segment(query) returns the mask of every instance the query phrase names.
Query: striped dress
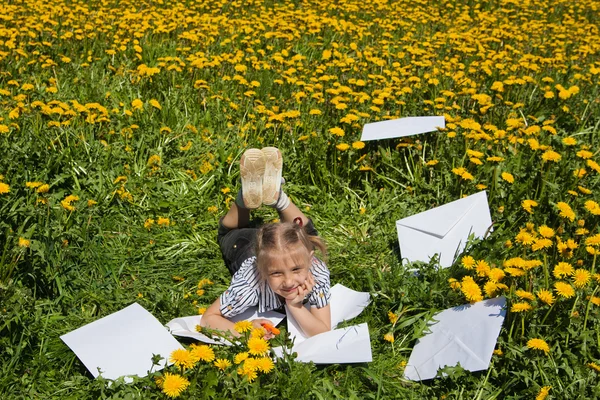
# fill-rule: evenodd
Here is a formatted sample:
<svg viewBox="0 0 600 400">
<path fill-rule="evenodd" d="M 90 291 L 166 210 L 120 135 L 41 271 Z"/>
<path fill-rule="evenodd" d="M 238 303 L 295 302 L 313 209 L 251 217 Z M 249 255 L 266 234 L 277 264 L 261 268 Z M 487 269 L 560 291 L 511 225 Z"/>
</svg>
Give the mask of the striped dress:
<svg viewBox="0 0 600 400">
<path fill-rule="evenodd" d="M 230 286 L 220 297 L 220 312 L 225 317 L 232 317 L 239 314 L 252 306 L 257 306 L 260 313 L 273 310 L 278 309 L 284 305 L 280 298 L 275 294 L 266 281 L 262 280 L 256 267 L 256 257 L 254 256 L 245 260 L 238 271 L 234 275 Z M 330 274 L 328 269 L 324 262 L 315 257 L 312 257 L 310 269 L 315 279 L 315 284 L 312 290 L 306 297 L 310 305 L 318 308 L 322 308 L 329 304 L 330 298 Z"/>
</svg>

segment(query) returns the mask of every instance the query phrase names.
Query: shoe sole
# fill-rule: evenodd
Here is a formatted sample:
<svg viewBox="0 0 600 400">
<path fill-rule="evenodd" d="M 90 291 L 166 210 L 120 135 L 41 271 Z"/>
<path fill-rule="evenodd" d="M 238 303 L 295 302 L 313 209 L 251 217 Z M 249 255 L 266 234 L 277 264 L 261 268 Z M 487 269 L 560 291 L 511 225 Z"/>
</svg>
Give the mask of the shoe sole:
<svg viewBox="0 0 600 400">
<path fill-rule="evenodd" d="M 276 204 L 278 200 L 281 186 L 283 159 L 281 153 L 277 147 L 266 147 L 261 150 L 265 159 L 265 169 L 263 181 L 262 196 L 263 204 L 268 205 Z"/>
<path fill-rule="evenodd" d="M 248 149 L 243 154 L 240 161 L 240 173 L 242 185 L 242 195 L 245 207 L 249 209 L 254 209 L 260 207 L 263 201 L 262 197 L 263 189 L 263 178 L 265 170 L 265 158 L 261 150 L 255 149 Z"/>
</svg>

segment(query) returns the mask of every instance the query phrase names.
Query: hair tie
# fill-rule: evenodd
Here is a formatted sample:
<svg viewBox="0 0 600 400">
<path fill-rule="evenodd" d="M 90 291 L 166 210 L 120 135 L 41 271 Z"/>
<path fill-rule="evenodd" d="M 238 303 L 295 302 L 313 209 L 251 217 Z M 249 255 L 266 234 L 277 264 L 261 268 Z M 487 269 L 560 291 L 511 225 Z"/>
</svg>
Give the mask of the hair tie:
<svg viewBox="0 0 600 400">
<path fill-rule="evenodd" d="M 293 219 L 293 222 L 301 227 L 303 227 L 303 222 L 301 217 L 297 217 Z"/>
</svg>

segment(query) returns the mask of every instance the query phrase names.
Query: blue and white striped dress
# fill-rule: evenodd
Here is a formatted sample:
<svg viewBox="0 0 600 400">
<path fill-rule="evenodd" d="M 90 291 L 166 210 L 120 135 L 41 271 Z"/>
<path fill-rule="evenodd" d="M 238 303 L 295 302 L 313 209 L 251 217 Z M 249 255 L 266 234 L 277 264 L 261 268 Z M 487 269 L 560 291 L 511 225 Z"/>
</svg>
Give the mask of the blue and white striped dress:
<svg viewBox="0 0 600 400">
<path fill-rule="evenodd" d="M 245 260 L 238 271 L 234 275 L 230 286 L 220 297 L 220 312 L 225 317 L 232 317 L 244 311 L 251 306 L 258 306 L 258 311 L 262 313 L 280 308 L 284 304 L 267 283 L 260 278 L 256 265 L 256 257 L 254 256 Z M 309 304 L 318 308 L 322 308 L 329 304 L 330 298 L 330 274 L 328 269 L 324 262 L 313 256 L 311 263 L 310 269 L 315 279 L 315 285 L 312 290 L 307 296 Z"/>
</svg>

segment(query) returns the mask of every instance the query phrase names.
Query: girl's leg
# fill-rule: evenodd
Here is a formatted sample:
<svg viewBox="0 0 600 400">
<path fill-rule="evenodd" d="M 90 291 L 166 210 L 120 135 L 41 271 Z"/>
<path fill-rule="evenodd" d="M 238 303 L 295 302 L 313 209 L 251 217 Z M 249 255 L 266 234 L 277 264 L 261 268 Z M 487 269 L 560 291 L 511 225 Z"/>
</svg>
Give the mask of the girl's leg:
<svg viewBox="0 0 600 400">
<path fill-rule="evenodd" d="M 222 224 L 226 227 L 230 229 L 235 229 L 244 228 L 248 226 L 250 218 L 250 211 L 249 209 L 238 206 L 234 201 L 227 213 L 222 220 Z"/>
<path fill-rule="evenodd" d="M 300 218 L 302 222 L 302 226 L 306 226 L 309 220 L 297 206 L 290 200 L 289 204 L 286 208 L 282 210 L 278 210 L 279 217 L 282 222 L 294 222 L 295 218 Z M 279 193 L 287 196 L 284 192 Z"/>
</svg>

